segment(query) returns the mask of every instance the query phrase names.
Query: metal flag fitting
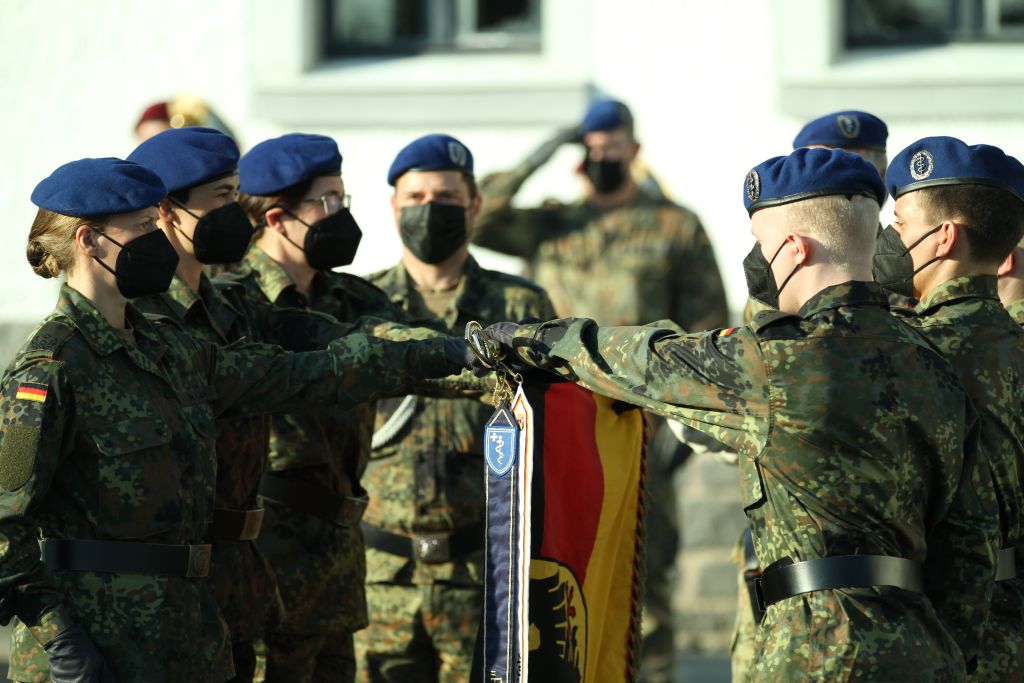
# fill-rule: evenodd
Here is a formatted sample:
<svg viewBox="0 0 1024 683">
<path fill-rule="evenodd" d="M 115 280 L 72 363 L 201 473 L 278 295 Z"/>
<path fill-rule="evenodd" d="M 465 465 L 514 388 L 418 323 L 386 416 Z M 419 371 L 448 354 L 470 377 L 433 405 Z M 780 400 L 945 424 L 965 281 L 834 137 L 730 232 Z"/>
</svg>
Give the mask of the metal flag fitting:
<svg viewBox="0 0 1024 683">
<path fill-rule="evenodd" d="M 464 336 L 468 346 L 482 365 L 486 368 L 494 371 L 496 376 L 496 384 L 493 397 L 493 406 L 510 405 L 515 393 L 512 382 L 517 386 L 521 384 L 523 380 L 522 375 L 516 371 L 504 361 L 505 351 L 501 344 L 495 340 L 488 337 L 487 333 L 481 324 L 476 321 L 471 321 L 466 324 Z"/>
</svg>

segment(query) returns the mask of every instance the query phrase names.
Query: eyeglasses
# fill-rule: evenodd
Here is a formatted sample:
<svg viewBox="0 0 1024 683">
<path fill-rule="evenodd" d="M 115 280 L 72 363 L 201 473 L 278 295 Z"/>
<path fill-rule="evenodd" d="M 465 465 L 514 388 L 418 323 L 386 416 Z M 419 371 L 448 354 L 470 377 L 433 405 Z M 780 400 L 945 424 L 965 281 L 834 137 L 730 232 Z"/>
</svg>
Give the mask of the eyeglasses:
<svg viewBox="0 0 1024 683">
<path fill-rule="evenodd" d="M 352 201 L 351 195 L 347 194 L 341 195 L 335 192 L 331 192 L 314 199 L 301 199 L 300 203 L 310 202 L 311 203 L 321 203 L 326 214 L 331 215 L 338 212 L 343 208 L 350 209 Z"/>
</svg>

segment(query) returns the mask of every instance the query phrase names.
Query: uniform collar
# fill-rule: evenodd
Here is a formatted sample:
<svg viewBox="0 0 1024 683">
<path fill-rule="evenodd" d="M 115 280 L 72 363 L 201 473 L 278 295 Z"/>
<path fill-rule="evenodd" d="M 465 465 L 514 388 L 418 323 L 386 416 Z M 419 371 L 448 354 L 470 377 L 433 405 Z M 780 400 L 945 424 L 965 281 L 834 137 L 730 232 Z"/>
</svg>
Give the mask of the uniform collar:
<svg viewBox="0 0 1024 683">
<path fill-rule="evenodd" d="M 486 285 L 483 281 L 483 270 L 472 256 L 468 256 L 463 273 L 454 291 L 454 319 L 445 321 L 451 326 L 455 324 L 460 313 L 472 317 L 487 317 L 483 301 Z M 408 299 L 414 287 L 403 264 L 399 263 L 375 284 L 387 292 L 392 302 L 408 310 Z"/>
<path fill-rule="evenodd" d="M 271 302 L 278 303 L 280 298 L 288 292 L 297 300 L 282 302 L 289 306 L 308 307 L 310 298 L 298 291 L 294 281 L 282 265 L 268 255 L 256 245 L 252 245 L 247 253 L 243 264 L 258 275 L 261 290 Z M 314 275 L 311 285 L 311 298 L 315 300 L 333 288 L 333 271 L 317 271 Z"/>
<path fill-rule="evenodd" d="M 877 283 L 851 280 L 847 282 L 827 287 L 810 298 L 800 309 L 797 314 L 801 317 L 808 318 L 830 309 L 853 305 L 876 305 L 888 308 L 888 298 L 885 292 Z"/>
<path fill-rule="evenodd" d="M 175 274 L 167 293 L 169 297 L 183 307 L 188 315 L 200 315 L 204 316 L 217 334 L 227 343 L 227 333 L 232 321 L 238 314 L 212 283 L 205 273 L 201 273 L 198 292 L 192 290 L 184 280 Z"/>
<path fill-rule="evenodd" d="M 926 315 L 944 305 L 961 300 L 973 298 L 993 299 L 998 303 L 997 277 L 993 275 L 979 275 L 969 276 L 965 275 L 951 279 L 939 284 L 920 300 L 916 311 L 917 315 Z"/>
<path fill-rule="evenodd" d="M 61 288 L 56 309 L 71 321 L 97 354 L 105 356 L 123 348 L 134 358 L 139 352 L 120 335 L 89 300 L 76 290 L 64 283 Z M 152 360 L 157 362 L 165 350 L 159 335 L 148 319 L 129 302 L 125 310 L 126 321 L 135 333 L 154 343 L 147 345 L 152 352 Z"/>
<path fill-rule="evenodd" d="M 1006 306 L 1006 310 L 1017 323 L 1024 326 L 1024 299 L 1011 302 L 1011 303 Z"/>
<path fill-rule="evenodd" d="M 271 302 L 276 302 L 283 292 L 290 288 L 295 291 L 295 283 L 282 265 L 268 255 L 256 245 L 251 245 L 245 257 L 245 263 L 255 272 L 259 275 L 260 287 L 264 293 Z"/>
</svg>

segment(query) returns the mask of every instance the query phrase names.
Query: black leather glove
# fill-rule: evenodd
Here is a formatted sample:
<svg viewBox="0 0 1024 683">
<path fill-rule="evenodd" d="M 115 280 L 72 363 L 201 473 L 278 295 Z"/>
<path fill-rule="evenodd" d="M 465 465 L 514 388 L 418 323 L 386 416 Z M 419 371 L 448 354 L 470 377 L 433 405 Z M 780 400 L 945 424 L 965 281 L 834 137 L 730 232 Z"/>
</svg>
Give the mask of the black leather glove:
<svg viewBox="0 0 1024 683">
<path fill-rule="evenodd" d="M 475 359 L 475 356 L 469 348 L 465 340 L 457 337 L 447 337 L 444 341 L 444 356 L 452 375 L 459 374 L 465 369 L 473 367 L 472 363 Z"/>
<path fill-rule="evenodd" d="M 48 656 L 51 679 L 52 683 L 116 683 L 114 672 L 88 635 L 80 625 L 75 624 L 59 633 L 44 648 Z"/>
<path fill-rule="evenodd" d="M 507 357 L 513 355 L 513 341 L 519 324 L 511 322 L 498 322 L 492 324 L 485 328 L 485 333 L 490 339 L 499 343 L 503 348 Z"/>
</svg>

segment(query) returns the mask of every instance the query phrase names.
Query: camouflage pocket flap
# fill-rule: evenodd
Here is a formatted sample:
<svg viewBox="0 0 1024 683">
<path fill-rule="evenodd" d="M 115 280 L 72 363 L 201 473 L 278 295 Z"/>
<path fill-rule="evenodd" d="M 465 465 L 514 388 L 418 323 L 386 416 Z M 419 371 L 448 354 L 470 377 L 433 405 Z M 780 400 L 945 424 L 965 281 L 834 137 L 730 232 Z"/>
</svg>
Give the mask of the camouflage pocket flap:
<svg viewBox="0 0 1024 683">
<path fill-rule="evenodd" d="M 147 418 L 129 419 L 110 424 L 92 431 L 92 435 L 99 452 L 107 456 L 116 456 L 141 450 L 169 444 L 172 436 L 171 431 L 164 420 L 158 417 L 145 417 Z"/>
</svg>

